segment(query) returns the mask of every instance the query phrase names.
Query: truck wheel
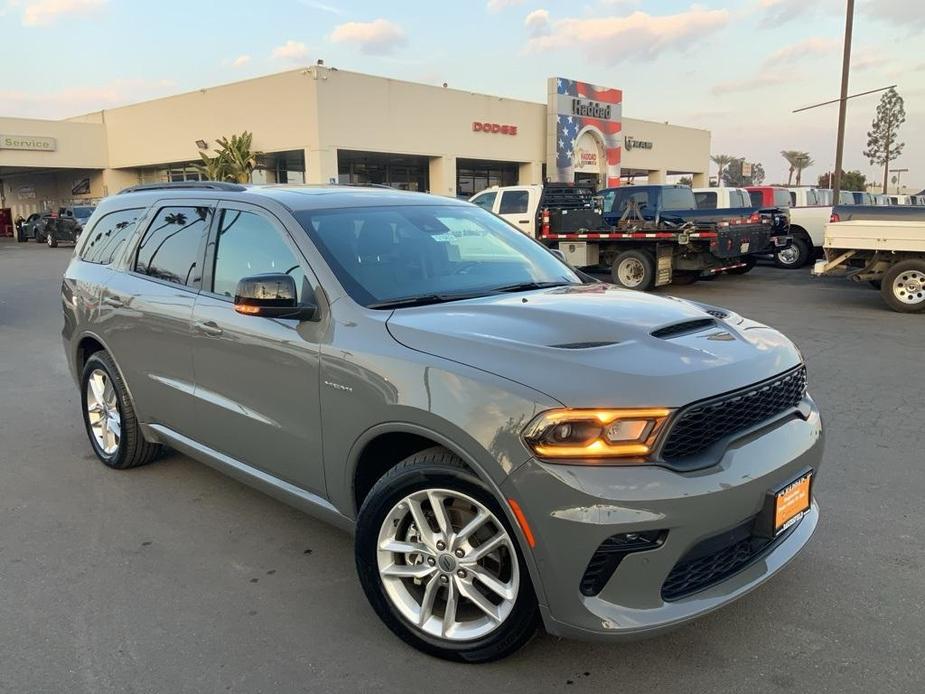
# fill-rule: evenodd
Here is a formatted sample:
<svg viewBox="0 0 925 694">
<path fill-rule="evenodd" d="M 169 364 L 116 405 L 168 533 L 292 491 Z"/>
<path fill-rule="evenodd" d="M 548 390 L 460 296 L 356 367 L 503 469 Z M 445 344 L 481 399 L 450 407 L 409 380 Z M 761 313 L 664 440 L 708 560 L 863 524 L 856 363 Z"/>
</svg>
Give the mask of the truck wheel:
<svg viewBox="0 0 925 694">
<path fill-rule="evenodd" d="M 745 266 L 734 268 L 727 271 L 728 274 L 733 275 L 744 275 L 753 269 L 756 265 L 756 259 L 752 256 L 748 256 L 744 258 Z"/>
<path fill-rule="evenodd" d="M 779 267 L 787 269 L 796 269 L 805 265 L 809 258 L 809 246 L 805 239 L 797 237 L 793 239 L 791 245 L 784 249 L 777 251 L 774 255 L 774 262 Z"/>
<path fill-rule="evenodd" d="M 925 261 L 917 260 L 906 260 L 895 264 L 886 271 L 882 280 L 881 289 L 881 295 L 889 307 L 898 312 L 915 313 L 925 311 Z"/>
<path fill-rule="evenodd" d="M 655 260 L 649 252 L 642 250 L 630 250 L 620 253 L 614 260 L 611 269 L 612 280 L 614 284 L 629 289 L 647 291 L 653 287 L 655 278 Z"/>
</svg>

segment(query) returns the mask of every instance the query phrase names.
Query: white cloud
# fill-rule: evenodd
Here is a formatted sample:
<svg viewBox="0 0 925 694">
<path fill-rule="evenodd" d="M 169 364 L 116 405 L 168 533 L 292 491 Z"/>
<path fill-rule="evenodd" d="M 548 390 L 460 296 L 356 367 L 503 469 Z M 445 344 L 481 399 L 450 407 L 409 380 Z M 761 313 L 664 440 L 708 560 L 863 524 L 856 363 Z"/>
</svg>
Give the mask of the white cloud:
<svg viewBox="0 0 925 694">
<path fill-rule="evenodd" d="M 335 6 L 314 0 L 300 0 L 302 4 L 310 8 L 336 15 L 342 15 L 345 13 L 341 9 Z"/>
<path fill-rule="evenodd" d="M 536 37 L 548 34 L 550 30 L 550 25 L 549 12 L 544 9 L 538 9 L 529 13 L 525 18 L 524 25 L 531 37 Z"/>
<path fill-rule="evenodd" d="M 274 48 L 272 52 L 272 58 L 279 60 L 294 63 L 305 63 L 309 55 L 309 50 L 304 43 L 292 40 L 288 40 L 283 44 Z"/>
<path fill-rule="evenodd" d="M 615 16 L 592 18 L 567 18 L 553 22 L 548 35 L 532 37 L 526 46 L 529 53 L 560 49 L 583 51 L 591 62 L 609 65 L 632 59 L 653 59 L 665 51 L 672 49 L 682 51 L 727 25 L 731 14 L 726 10 L 711 10 L 693 5 L 689 10 L 672 15 L 654 16 L 641 11 L 636 11 L 627 16 Z"/>
<path fill-rule="evenodd" d="M 242 67 L 246 65 L 251 62 L 252 58 L 249 54 L 241 54 L 235 58 L 230 60 L 225 61 L 225 63 L 233 67 Z"/>
<path fill-rule="evenodd" d="M 794 78 L 792 67 L 806 59 L 835 53 L 842 45 L 836 40 L 825 37 L 810 37 L 796 43 L 784 46 L 770 54 L 763 62 L 757 73 L 750 77 L 718 83 L 712 88 L 712 92 L 717 95 L 757 90 L 793 82 Z"/>
<path fill-rule="evenodd" d="M 53 119 L 67 117 L 161 97 L 176 92 L 177 86 L 174 81 L 165 79 L 157 80 L 131 79 L 133 80 L 115 80 L 100 85 L 75 87 L 53 92 L 0 90 L 0 101 L 3 105 L 5 115 L 11 116 Z"/>
<path fill-rule="evenodd" d="M 918 28 L 925 27 L 925 17 L 920 4 L 911 0 L 868 0 L 861 5 L 861 10 L 863 14 L 873 19 L 877 19 L 905 28 Z"/>
<path fill-rule="evenodd" d="M 487 5 L 488 12 L 496 13 L 506 8 L 518 5 L 523 4 L 524 0 L 488 0 Z"/>
<path fill-rule="evenodd" d="M 329 38 L 334 43 L 352 43 L 358 45 L 361 52 L 370 55 L 385 55 L 391 53 L 397 48 L 407 43 L 407 35 L 400 25 L 386 19 L 381 18 L 368 22 L 349 22 L 336 26 Z"/>
<path fill-rule="evenodd" d="M 25 2 L 13 2 L 9 4 L 14 7 L 21 7 L 21 21 L 24 26 L 44 26 L 49 25 L 66 16 L 84 15 L 93 13 L 99 10 L 106 4 L 108 0 L 32 0 Z"/>
<path fill-rule="evenodd" d="M 770 26 L 778 26 L 794 20 L 806 15 L 821 12 L 828 14 L 844 14 L 844 2 L 840 0 L 815 0 L 811 2 L 804 0 L 758 0 L 758 6 L 762 12 L 762 20 Z"/>
</svg>

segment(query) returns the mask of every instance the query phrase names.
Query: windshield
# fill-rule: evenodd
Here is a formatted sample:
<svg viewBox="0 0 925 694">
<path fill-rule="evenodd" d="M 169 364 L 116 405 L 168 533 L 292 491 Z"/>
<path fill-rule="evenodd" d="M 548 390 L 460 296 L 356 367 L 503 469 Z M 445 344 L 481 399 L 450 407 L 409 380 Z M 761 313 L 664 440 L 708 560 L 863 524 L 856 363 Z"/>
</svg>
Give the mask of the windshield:
<svg viewBox="0 0 925 694">
<path fill-rule="evenodd" d="M 92 214 L 95 208 L 93 207 L 73 207 L 73 216 L 80 219 L 85 219 L 89 218 Z"/>
<path fill-rule="evenodd" d="M 579 277 L 547 250 L 499 218 L 477 207 L 436 205 L 382 207 L 300 212 L 296 216 L 322 254 L 342 285 L 354 300 L 366 307 L 397 300 L 430 297 L 441 300 L 485 295 L 523 285 L 581 284 Z"/>
</svg>

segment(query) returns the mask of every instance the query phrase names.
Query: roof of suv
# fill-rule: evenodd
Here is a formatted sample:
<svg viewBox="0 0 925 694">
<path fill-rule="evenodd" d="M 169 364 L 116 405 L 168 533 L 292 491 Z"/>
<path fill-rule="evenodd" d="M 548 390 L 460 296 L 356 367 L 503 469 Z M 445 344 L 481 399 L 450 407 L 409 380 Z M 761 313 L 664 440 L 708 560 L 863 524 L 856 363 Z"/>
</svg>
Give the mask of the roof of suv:
<svg viewBox="0 0 925 694">
<path fill-rule="evenodd" d="M 339 185 L 302 185 L 292 184 L 250 185 L 210 182 L 171 183 L 132 186 L 120 192 L 118 198 L 128 201 L 143 198 L 145 203 L 165 198 L 184 198 L 238 200 L 259 197 L 272 199 L 294 212 L 298 211 L 360 207 L 423 205 L 468 205 L 469 203 L 452 198 L 416 192 L 408 192 L 386 187 Z"/>
</svg>

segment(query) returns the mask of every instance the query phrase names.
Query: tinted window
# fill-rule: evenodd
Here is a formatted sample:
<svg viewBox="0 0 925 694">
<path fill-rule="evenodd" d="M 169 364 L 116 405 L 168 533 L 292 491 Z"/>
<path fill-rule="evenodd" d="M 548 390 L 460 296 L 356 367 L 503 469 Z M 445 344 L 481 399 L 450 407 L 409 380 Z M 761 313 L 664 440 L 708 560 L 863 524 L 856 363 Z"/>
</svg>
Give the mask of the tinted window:
<svg viewBox="0 0 925 694">
<path fill-rule="evenodd" d="M 751 206 L 756 207 L 763 207 L 763 194 L 759 191 L 749 191 L 749 194 L 751 202 Z"/>
<path fill-rule="evenodd" d="M 611 211 L 616 212 L 621 215 L 625 212 L 627 208 L 631 203 L 635 202 L 638 206 L 641 212 L 646 210 L 648 203 L 648 193 L 644 191 L 633 192 L 627 191 L 614 191 L 614 195 L 611 201 Z"/>
<path fill-rule="evenodd" d="M 238 283 L 242 278 L 262 274 L 285 273 L 295 278 L 299 300 L 303 295 L 304 272 L 294 253 L 282 238 L 280 230 L 269 220 L 259 214 L 235 210 L 223 210 L 217 240 L 213 278 L 213 292 L 224 296 L 233 297 Z"/>
<path fill-rule="evenodd" d="M 506 191 L 502 193 L 499 214 L 511 214 L 526 213 L 528 208 L 529 191 Z"/>
<path fill-rule="evenodd" d="M 696 192 L 694 193 L 697 209 L 715 209 L 717 206 L 717 192 Z"/>
<path fill-rule="evenodd" d="M 682 188 L 666 188 L 662 189 L 662 209 L 667 210 L 688 210 L 694 208 L 693 196 L 690 188 L 684 187 Z"/>
<path fill-rule="evenodd" d="M 134 231 L 138 219 L 144 212 L 143 208 L 113 212 L 101 217 L 89 232 L 89 236 L 81 248 L 80 256 L 84 261 L 102 264 L 110 264 L 122 250 Z"/>
<path fill-rule="evenodd" d="M 193 287 L 201 278 L 201 270 L 199 266 L 201 242 L 208 228 L 212 212 L 210 207 L 168 207 L 161 209 L 148 229 L 139 247 L 135 267 L 135 271 L 155 278 Z"/>
<path fill-rule="evenodd" d="M 88 207 L 83 206 L 79 207 L 73 207 L 73 216 L 79 219 L 86 219 L 90 217 L 95 209 L 94 207 Z"/>
<path fill-rule="evenodd" d="M 472 200 L 473 203 L 487 210 L 491 210 L 497 195 L 498 194 L 495 192 L 481 194 Z"/>
<path fill-rule="evenodd" d="M 501 287 L 528 282 L 580 283 L 577 276 L 544 248 L 502 220 L 484 210 L 467 206 L 402 206 L 299 212 L 296 216 L 346 290 L 356 302 L 368 305 L 395 299 L 435 295 L 488 294 Z"/>
<path fill-rule="evenodd" d="M 795 191 L 789 191 L 790 205 L 792 206 L 796 206 L 797 204 L 797 195 Z"/>
</svg>

